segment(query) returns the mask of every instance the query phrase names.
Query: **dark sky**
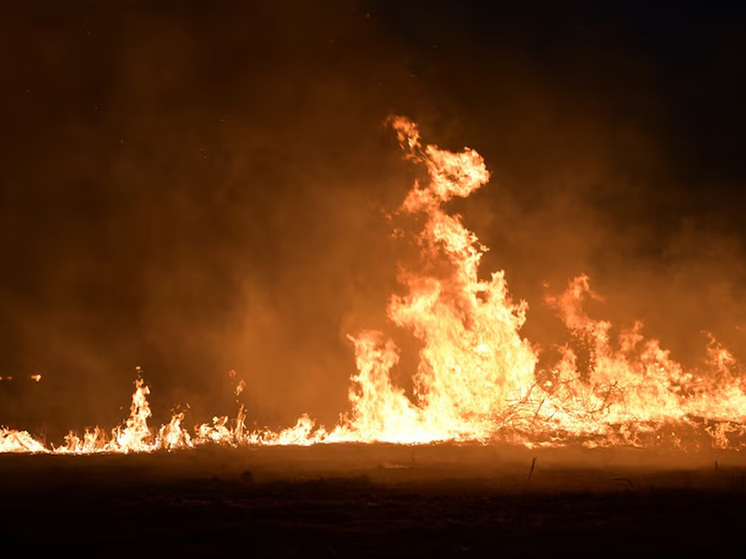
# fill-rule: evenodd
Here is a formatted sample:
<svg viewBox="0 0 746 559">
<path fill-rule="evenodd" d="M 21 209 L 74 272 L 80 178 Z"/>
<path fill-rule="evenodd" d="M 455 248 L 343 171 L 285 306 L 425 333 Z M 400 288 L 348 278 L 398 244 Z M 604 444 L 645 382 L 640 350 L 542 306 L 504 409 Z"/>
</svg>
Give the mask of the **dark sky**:
<svg viewBox="0 0 746 559">
<path fill-rule="evenodd" d="M 588 272 L 609 303 L 608 313 L 625 321 L 639 317 L 673 350 L 685 351 L 705 328 L 740 348 L 744 320 L 746 164 L 743 135 L 746 124 L 746 12 L 731 2 L 679 2 L 651 7 L 648 2 L 188 2 L 4 2 L 0 14 L 0 122 L 3 144 L 0 153 L 0 375 L 44 375 L 41 384 L 0 382 L 0 423 L 43 429 L 119 421 L 127 405 L 136 366 L 142 366 L 158 414 L 189 401 L 196 416 L 235 412 L 227 371 L 234 368 L 249 385 L 244 399 L 257 422 L 283 425 L 305 410 L 329 423 L 346 408 L 347 379 L 355 366 L 346 333 L 383 325 L 387 295 L 396 289 L 396 252 L 385 215 L 398 205 L 413 177 L 382 121 L 394 112 L 419 121 L 427 140 L 455 150 L 467 144 L 484 155 L 495 179 L 488 188 L 454 207 L 492 250 L 485 259 L 486 271 L 504 267 L 514 295 L 528 300 L 538 326 L 526 332 L 541 339 L 543 281 L 557 291 L 573 275 Z"/>
</svg>

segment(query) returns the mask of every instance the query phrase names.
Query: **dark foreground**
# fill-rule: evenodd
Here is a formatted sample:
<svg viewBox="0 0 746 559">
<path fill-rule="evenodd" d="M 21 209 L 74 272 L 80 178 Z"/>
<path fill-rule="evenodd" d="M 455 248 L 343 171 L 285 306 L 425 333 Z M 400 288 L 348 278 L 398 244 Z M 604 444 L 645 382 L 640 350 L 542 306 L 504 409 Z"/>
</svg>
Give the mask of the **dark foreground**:
<svg viewBox="0 0 746 559">
<path fill-rule="evenodd" d="M 0 456 L 0 488 L 3 556 L 28 556 L 51 551 L 98 557 L 160 556 L 165 557 L 241 556 L 246 557 L 344 557 L 541 556 L 608 557 L 677 555 L 688 553 L 742 555 L 746 514 L 746 470 L 739 455 L 700 456 L 696 459 L 628 453 L 507 450 L 457 446 L 418 448 L 355 446 L 230 450 L 218 449 L 140 456 Z M 529 480 L 533 457 L 537 460 Z"/>
</svg>

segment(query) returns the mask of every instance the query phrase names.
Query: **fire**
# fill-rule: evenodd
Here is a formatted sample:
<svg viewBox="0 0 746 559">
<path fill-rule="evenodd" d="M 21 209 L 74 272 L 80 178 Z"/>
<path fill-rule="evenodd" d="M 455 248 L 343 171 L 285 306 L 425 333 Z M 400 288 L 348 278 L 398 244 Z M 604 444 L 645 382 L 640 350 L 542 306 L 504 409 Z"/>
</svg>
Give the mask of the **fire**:
<svg viewBox="0 0 746 559">
<path fill-rule="evenodd" d="M 110 452 L 128 453 L 133 452 L 150 452 L 162 446 L 161 440 L 174 440 L 175 436 L 169 428 L 180 425 L 175 417 L 168 426 L 163 427 L 164 438 L 156 438 L 147 423 L 147 419 L 152 415 L 147 398 L 150 390 L 139 377 L 135 382 L 135 390 L 133 394 L 129 417 L 124 424 L 114 428 L 109 435 L 103 430 L 98 427 L 85 431 L 82 438 L 72 431 L 65 438 L 65 445 L 54 450 L 59 453 L 87 453 Z M 139 366 L 136 371 L 141 372 Z"/>
<path fill-rule="evenodd" d="M 0 453 L 33 453 L 44 452 L 47 450 L 42 443 L 38 441 L 26 431 L 19 431 L 0 427 Z"/>
<path fill-rule="evenodd" d="M 354 348 L 356 367 L 349 392 L 350 409 L 332 429 L 321 428 L 305 413 L 294 426 L 277 432 L 266 429 L 246 429 L 247 410 L 241 404 L 236 418 L 218 417 L 187 432 L 184 411 L 174 413 L 170 422 L 156 429 L 150 427 L 149 389 L 140 378 L 136 379 L 129 419 L 109 433 L 95 426 L 81 436 L 71 432 L 62 446 L 51 450 L 24 431 L 0 430 L 0 452 L 120 453 L 186 449 L 205 444 L 240 445 L 302 445 L 343 442 L 382 442 L 417 444 L 451 440 L 488 442 L 503 441 L 528 445 L 665 446 L 681 449 L 709 447 L 739 449 L 746 445 L 746 390 L 741 368 L 729 351 L 709 335 L 705 367 L 687 371 L 654 339 L 646 338 L 640 321 L 612 336 L 612 323 L 590 318 L 583 308 L 587 298 L 600 299 L 584 274 L 573 279 L 562 294 L 547 297 L 545 304 L 554 310 L 572 335 L 573 343 L 556 347 L 560 357 L 550 367 L 538 367 L 542 348 L 520 335 L 528 314 L 528 303 L 511 299 L 503 271 L 493 272 L 488 279 L 480 279 L 479 265 L 487 249 L 463 223 L 461 216 L 447 213 L 447 202 L 456 197 L 467 197 L 488 183 L 490 175 L 480 154 L 470 148 L 454 153 L 423 142 L 416 124 L 399 116 L 389 120 L 407 159 L 427 171 L 426 181 L 416 181 L 398 211 L 400 216 L 412 216 L 422 227 L 415 238 L 421 250 L 419 261 L 400 270 L 402 293 L 390 296 L 386 314 L 392 324 L 411 333 L 419 344 L 419 364 L 413 374 L 413 396 L 392 382 L 391 371 L 399 359 L 399 348 L 380 331 L 364 331 L 348 337 Z M 576 348 L 583 347 L 590 357 L 581 367 Z M 236 397 L 246 388 L 246 382 L 237 380 Z"/>
<path fill-rule="evenodd" d="M 343 425 L 331 432 L 330 439 L 416 443 L 447 440 L 489 440 L 505 422 L 510 409 L 508 402 L 519 399 L 525 383 L 533 374 L 537 358 L 529 343 L 520 337 L 519 330 L 526 318 L 526 304 L 511 302 L 502 272 L 495 273 L 488 282 L 478 279 L 479 261 L 486 250 L 473 233 L 464 227 L 460 217 L 447 214 L 443 205 L 454 196 L 466 197 L 488 182 L 489 174 L 480 155 L 468 148 L 459 153 L 444 151 L 432 145 L 422 146 L 416 126 L 404 118 L 394 118 L 391 123 L 409 159 L 426 167 L 429 179 L 425 186 L 416 182 L 401 207 L 401 213 L 422 215 L 425 223 L 418 240 L 422 248 L 422 260 L 415 269 L 405 269 L 399 278 L 408 293 L 390 298 L 387 317 L 395 324 L 410 331 L 421 343 L 420 362 L 414 378 L 415 402 L 410 401 L 402 390 L 391 385 L 390 370 L 398 359 L 396 346 L 379 332 L 364 332 L 354 339 L 358 372 L 352 379 L 355 386 L 350 393 L 352 411 Z"/>
</svg>

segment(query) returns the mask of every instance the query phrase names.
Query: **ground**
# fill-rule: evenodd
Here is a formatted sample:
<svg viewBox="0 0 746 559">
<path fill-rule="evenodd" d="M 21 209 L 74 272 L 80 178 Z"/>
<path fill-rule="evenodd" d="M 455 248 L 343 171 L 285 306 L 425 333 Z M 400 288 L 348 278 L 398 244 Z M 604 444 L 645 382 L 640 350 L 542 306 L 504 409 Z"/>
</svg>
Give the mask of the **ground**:
<svg viewBox="0 0 746 559">
<path fill-rule="evenodd" d="M 536 556 L 611 557 L 679 555 L 685 552 L 733 555 L 744 548 L 740 530 L 746 501 L 746 470 L 740 455 L 723 453 L 689 457 L 637 451 L 538 451 L 455 445 L 416 448 L 379 445 L 338 445 L 307 448 L 212 449 L 148 455 L 54 456 L 0 455 L 3 543 L 6 556 L 70 550 L 80 555 L 105 557 L 158 556 L 335 557 Z"/>
</svg>

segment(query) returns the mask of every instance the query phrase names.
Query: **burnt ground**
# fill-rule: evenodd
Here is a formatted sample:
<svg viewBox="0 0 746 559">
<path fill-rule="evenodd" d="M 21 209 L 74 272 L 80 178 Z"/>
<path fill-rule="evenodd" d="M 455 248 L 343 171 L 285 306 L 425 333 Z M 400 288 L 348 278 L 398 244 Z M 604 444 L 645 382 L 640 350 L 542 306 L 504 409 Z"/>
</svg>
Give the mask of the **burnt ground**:
<svg viewBox="0 0 746 559">
<path fill-rule="evenodd" d="M 309 448 L 214 449 L 147 455 L 60 456 L 0 455 L 3 556 L 26 556 L 65 549 L 85 556 L 108 557 L 153 556 L 166 557 L 238 556 L 253 557 L 294 557 L 545 556 L 604 557 L 680 555 L 684 552 L 734 555 L 745 547 L 741 530 L 746 516 L 746 468 L 738 454 L 707 455 L 694 458 L 629 451 L 537 451 L 464 446 L 418 447 L 341 445 Z M 528 480 L 533 458 L 536 466 Z"/>
</svg>

